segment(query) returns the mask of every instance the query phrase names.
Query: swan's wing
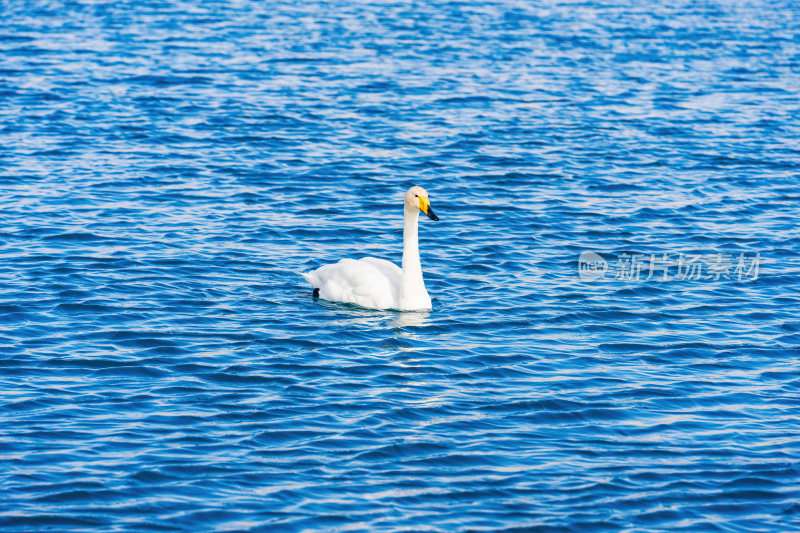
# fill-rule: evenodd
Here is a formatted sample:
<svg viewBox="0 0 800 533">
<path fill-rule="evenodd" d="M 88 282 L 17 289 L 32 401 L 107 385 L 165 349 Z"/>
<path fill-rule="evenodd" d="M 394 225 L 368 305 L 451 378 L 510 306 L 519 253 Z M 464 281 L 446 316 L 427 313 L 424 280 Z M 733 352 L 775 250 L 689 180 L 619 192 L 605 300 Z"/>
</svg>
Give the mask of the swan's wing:
<svg viewBox="0 0 800 533">
<path fill-rule="evenodd" d="M 365 257 L 359 260 L 359 261 L 368 263 L 376 268 L 386 276 L 392 286 L 399 288 L 401 284 L 402 271 L 398 266 L 391 262 L 386 260 L 372 257 Z"/>
<path fill-rule="evenodd" d="M 303 274 L 304 278 L 310 282 L 312 286 L 319 289 L 319 296 L 325 300 L 352 303 L 366 307 L 378 309 L 392 308 L 396 306 L 396 292 L 386 275 L 370 262 L 359 261 L 351 259 L 343 259 L 337 263 L 325 265 L 313 271 Z"/>
</svg>

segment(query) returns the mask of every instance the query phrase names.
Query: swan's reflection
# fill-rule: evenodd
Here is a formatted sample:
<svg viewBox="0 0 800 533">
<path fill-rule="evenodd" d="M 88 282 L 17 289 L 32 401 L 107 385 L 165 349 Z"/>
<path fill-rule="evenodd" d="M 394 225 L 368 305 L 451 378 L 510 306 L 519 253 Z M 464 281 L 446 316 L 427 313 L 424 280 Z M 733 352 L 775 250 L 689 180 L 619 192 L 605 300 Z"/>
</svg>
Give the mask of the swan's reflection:
<svg viewBox="0 0 800 533">
<path fill-rule="evenodd" d="M 399 311 L 389 310 L 381 311 L 368 309 L 350 304 L 333 303 L 320 300 L 317 304 L 332 311 L 345 311 L 346 315 L 341 315 L 331 323 L 340 326 L 377 326 L 384 324 L 399 331 L 403 336 L 414 336 L 410 333 L 402 328 L 425 326 L 431 313 L 427 311 Z"/>
<path fill-rule="evenodd" d="M 330 322 L 336 326 L 351 329 L 367 329 L 385 332 L 386 337 L 374 346 L 374 351 L 371 355 L 379 356 L 383 353 L 390 364 L 402 367 L 414 367 L 420 364 L 413 356 L 413 353 L 420 348 L 420 342 L 424 346 L 425 336 L 415 333 L 413 328 L 425 326 L 430 323 L 431 311 L 401 311 L 389 310 L 381 311 L 368 309 L 349 304 L 336 303 L 319 300 L 316 304 L 336 313 L 336 317 Z M 413 374 L 409 374 L 409 380 L 413 381 Z"/>
<path fill-rule="evenodd" d="M 429 318 L 431 312 L 425 311 L 418 311 L 414 312 L 398 312 L 388 324 L 392 327 L 395 343 L 394 347 L 397 351 L 390 359 L 390 364 L 400 367 L 410 368 L 420 366 L 420 361 L 412 355 L 418 348 L 418 343 L 408 341 L 424 341 L 424 337 L 412 332 L 407 328 L 414 327 L 424 326 Z M 411 373 L 406 374 L 409 384 L 419 385 L 419 383 L 415 383 L 415 375 Z"/>
<path fill-rule="evenodd" d="M 430 311 L 409 311 L 405 312 L 401 312 L 396 314 L 393 320 L 390 321 L 390 325 L 401 330 L 401 333 L 412 336 L 414 335 L 403 330 L 403 328 L 415 326 L 416 327 L 425 325 L 430 315 Z"/>
</svg>

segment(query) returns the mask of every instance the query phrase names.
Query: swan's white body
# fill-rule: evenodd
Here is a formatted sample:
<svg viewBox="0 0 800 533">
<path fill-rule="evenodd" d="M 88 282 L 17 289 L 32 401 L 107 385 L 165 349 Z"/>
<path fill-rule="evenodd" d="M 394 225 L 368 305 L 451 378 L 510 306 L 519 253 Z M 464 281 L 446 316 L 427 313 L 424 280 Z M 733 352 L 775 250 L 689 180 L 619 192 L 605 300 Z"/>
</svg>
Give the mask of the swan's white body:
<svg viewBox="0 0 800 533">
<path fill-rule="evenodd" d="M 358 260 L 344 259 L 337 263 L 325 265 L 302 275 L 315 289 L 319 289 L 318 296 L 324 300 L 356 304 L 363 307 L 376 309 L 423 310 L 431 310 L 431 300 L 426 290 L 423 279 L 418 246 L 418 222 L 420 210 L 434 220 L 438 220 L 430 207 L 425 190 L 420 187 L 412 187 L 406 195 L 404 207 L 404 219 L 402 269 L 390 262 L 379 258 L 367 257 Z"/>
</svg>

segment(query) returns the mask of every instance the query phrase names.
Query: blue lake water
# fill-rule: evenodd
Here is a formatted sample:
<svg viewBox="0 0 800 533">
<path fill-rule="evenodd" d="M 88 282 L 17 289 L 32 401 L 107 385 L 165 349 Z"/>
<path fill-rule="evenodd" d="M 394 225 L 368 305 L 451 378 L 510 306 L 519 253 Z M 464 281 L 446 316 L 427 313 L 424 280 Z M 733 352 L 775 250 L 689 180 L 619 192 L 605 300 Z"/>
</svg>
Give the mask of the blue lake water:
<svg viewBox="0 0 800 533">
<path fill-rule="evenodd" d="M 800 10 L 791 1 L 654 2 L 482 2 L 10 1 L 0 4 L 0 462 L 0 530 L 5 531 L 743 531 L 800 531 L 800 318 L 800 204 Z M 412 183 L 425 187 L 440 221 L 420 220 L 422 266 L 434 309 L 429 314 L 374 311 L 316 300 L 298 273 L 346 257 L 375 256 L 400 262 L 403 194 Z"/>
</svg>

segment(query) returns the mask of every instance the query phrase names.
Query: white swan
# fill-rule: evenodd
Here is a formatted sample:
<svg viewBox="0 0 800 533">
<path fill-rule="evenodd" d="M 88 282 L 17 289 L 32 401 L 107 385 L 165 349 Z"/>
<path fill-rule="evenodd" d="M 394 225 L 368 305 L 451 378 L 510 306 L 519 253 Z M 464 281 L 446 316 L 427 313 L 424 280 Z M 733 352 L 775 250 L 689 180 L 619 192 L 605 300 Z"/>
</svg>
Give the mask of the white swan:
<svg viewBox="0 0 800 533">
<path fill-rule="evenodd" d="M 406 193 L 404 204 L 404 220 L 402 269 L 390 262 L 382 259 L 367 257 L 358 260 L 350 259 L 342 259 L 338 263 L 324 265 L 312 271 L 300 274 L 314 287 L 314 295 L 326 300 L 356 304 L 363 307 L 376 309 L 425 310 L 431 309 L 431 300 L 424 286 L 418 246 L 418 220 L 420 211 L 436 222 L 440 220 L 431 209 L 427 193 L 422 187 L 414 186 Z"/>
</svg>

